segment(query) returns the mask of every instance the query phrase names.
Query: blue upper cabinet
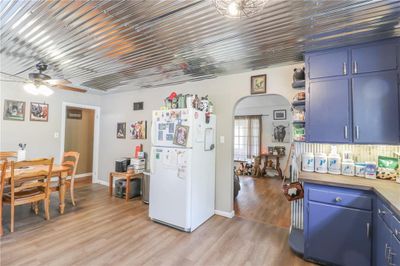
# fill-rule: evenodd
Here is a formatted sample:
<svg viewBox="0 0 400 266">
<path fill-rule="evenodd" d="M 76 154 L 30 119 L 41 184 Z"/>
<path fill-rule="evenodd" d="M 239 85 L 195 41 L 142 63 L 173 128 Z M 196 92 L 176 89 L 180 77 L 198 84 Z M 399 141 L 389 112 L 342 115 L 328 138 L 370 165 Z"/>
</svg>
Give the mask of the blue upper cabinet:
<svg viewBox="0 0 400 266">
<path fill-rule="evenodd" d="M 352 74 L 359 74 L 372 72 L 389 70 L 393 70 L 397 69 L 397 62 L 396 57 L 397 51 L 397 47 L 395 43 L 391 42 L 392 43 L 387 43 L 374 45 L 370 45 L 363 47 L 352 48 L 351 51 L 352 64 L 351 65 L 352 70 Z"/>
<path fill-rule="evenodd" d="M 386 71 L 363 76 L 353 77 L 352 82 L 353 119 L 353 129 L 354 143 L 376 143 L 395 144 L 399 143 L 399 92 L 397 84 L 397 72 L 393 71 Z"/>
<path fill-rule="evenodd" d="M 400 69 L 399 65 L 400 57 L 400 39 L 395 39 L 380 42 L 311 53 L 305 55 L 307 73 L 306 77 L 307 95 L 306 125 L 307 129 L 306 142 L 354 143 L 367 144 L 400 144 L 400 130 L 399 83 Z"/>
<path fill-rule="evenodd" d="M 307 121 L 306 126 L 307 138 L 309 142 L 324 142 L 347 143 L 351 141 L 352 130 L 351 121 L 350 92 L 348 79 L 335 79 L 314 81 L 310 82 L 306 109 Z"/>
<path fill-rule="evenodd" d="M 347 75 L 349 70 L 348 65 L 348 53 L 347 49 L 342 49 L 326 52 L 312 54 L 306 57 L 307 65 L 309 72 L 309 77 L 310 79 L 330 77 L 341 76 Z"/>
</svg>

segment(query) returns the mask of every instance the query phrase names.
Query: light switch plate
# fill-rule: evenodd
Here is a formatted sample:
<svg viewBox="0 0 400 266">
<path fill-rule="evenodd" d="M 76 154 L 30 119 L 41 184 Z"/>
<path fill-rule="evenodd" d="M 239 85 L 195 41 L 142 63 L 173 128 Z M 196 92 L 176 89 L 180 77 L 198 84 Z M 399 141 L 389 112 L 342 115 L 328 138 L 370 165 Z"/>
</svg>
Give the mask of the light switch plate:
<svg viewBox="0 0 400 266">
<path fill-rule="evenodd" d="M 54 138 L 57 139 L 59 138 L 59 132 L 54 132 Z"/>
<path fill-rule="evenodd" d="M 220 142 L 222 145 L 225 141 L 225 137 L 224 136 L 220 136 Z"/>
</svg>

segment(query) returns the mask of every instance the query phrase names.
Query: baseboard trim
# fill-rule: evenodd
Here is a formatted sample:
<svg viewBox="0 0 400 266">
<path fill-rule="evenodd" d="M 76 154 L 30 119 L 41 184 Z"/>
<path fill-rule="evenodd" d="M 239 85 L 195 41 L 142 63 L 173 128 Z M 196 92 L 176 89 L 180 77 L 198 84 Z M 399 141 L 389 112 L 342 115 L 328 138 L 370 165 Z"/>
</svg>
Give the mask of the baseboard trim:
<svg viewBox="0 0 400 266">
<path fill-rule="evenodd" d="M 99 180 L 99 179 L 93 182 L 99 184 L 106 186 L 109 186 L 109 182 L 103 180 Z"/>
<path fill-rule="evenodd" d="M 233 209 L 231 212 L 222 211 L 218 210 L 215 210 L 215 214 L 218 215 L 229 218 L 233 218 L 235 215 L 235 213 Z"/>
<path fill-rule="evenodd" d="M 86 173 L 75 175 L 75 178 L 80 178 L 89 176 L 93 176 L 92 175 L 91 171 L 90 173 Z"/>
</svg>

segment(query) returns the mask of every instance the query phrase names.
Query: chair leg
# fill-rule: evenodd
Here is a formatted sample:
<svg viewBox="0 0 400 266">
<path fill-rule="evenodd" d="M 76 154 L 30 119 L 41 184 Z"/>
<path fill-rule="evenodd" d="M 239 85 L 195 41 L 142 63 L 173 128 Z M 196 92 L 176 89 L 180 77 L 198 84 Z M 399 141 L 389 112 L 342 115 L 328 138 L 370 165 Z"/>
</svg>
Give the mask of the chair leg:
<svg viewBox="0 0 400 266">
<path fill-rule="evenodd" d="M 74 196 L 74 178 L 72 178 L 70 184 L 70 193 L 71 199 L 73 206 L 76 206 L 76 204 Z"/>
<path fill-rule="evenodd" d="M 48 198 L 44 200 L 45 212 L 45 218 L 46 220 L 50 220 L 49 208 L 50 200 L 50 199 Z"/>
<path fill-rule="evenodd" d="M 12 204 L 10 205 L 11 213 L 11 218 L 10 231 L 11 233 L 14 232 L 14 210 L 15 206 Z"/>
<path fill-rule="evenodd" d="M 0 203 L 0 238 L 3 234 L 3 230 L 2 221 L 2 202 L 1 202 Z M 0 198 L 0 202 L 1 200 Z"/>
</svg>

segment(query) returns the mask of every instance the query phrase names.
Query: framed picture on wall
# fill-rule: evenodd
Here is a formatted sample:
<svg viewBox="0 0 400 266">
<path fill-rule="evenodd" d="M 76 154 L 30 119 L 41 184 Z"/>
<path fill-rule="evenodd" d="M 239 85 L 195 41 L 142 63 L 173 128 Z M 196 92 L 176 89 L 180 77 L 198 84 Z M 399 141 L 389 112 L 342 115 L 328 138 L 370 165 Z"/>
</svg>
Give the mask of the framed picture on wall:
<svg viewBox="0 0 400 266">
<path fill-rule="evenodd" d="M 290 123 L 288 122 L 273 122 L 272 124 L 273 128 L 272 137 L 272 142 L 276 143 L 288 143 L 290 142 L 291 130 Z"/>
<path fill-rule="evenodd" d="M 35 121 L 48 122 L 49 109 L 49 105 L 44 103 L 39 103 L 31 102 L 30 107 L 30 121 Z"/>
<path fill-rule="evenodd" d="M 25 102 L 21 101 L 9 100 L 4 100 L 4 106 L 3 119 L 5 120 L 20 121 L 24 121 L 25 117 Z"/>
<path fill-rule="evenodd" d="M 258 75 L 254 76 L 251 76 L 251 94 L 261 94 L 266 93 L 266 89 L 267 77 L 266 75 Z"/>
<path fill-rule="evenodd" d="M 138 122 L 131 123 L 130 126 L 130 133 L 131 139 L 146 139 L 147 135 L 147 121 L 136 121 Z"/>
<path fill-rule="evenodd" d="M 126 123 L 122 122 L 121 123 L 117 123 L 117 135 L 116 133 L 117 138 L 121 139 L 125 139 L 126 137 Z"/>
<path fill-rule="evenodd" d="M 287 114 L 285 109 L 281 109 L 283 110 L 274 110 L 273 113 L 273 120 L 286 120 L 287 118 Z"/>
</svg>

